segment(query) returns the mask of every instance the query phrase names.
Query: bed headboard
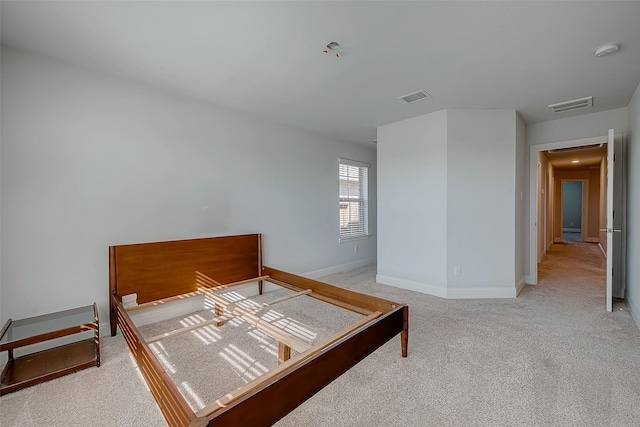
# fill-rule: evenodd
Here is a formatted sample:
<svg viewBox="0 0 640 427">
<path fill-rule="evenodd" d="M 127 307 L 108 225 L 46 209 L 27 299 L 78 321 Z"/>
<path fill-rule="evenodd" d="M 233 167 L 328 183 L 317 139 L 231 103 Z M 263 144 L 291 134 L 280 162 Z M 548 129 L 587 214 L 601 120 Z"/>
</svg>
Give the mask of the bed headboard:
<svg viewBox="0 0 640 427">
<path fill-rule="evenodd" d="M 196 291 L 203 275 L 223 284 L 254 278 L 261 275 L 262 263 L 262 243 L 261 234 L 247 234 L 230 236 L 112 246 L 109 247 L 110 281 L 110 298 L 114 294 L 119 301 L 123 295 L 136 293 L 139 304 Z"/>
</svg>

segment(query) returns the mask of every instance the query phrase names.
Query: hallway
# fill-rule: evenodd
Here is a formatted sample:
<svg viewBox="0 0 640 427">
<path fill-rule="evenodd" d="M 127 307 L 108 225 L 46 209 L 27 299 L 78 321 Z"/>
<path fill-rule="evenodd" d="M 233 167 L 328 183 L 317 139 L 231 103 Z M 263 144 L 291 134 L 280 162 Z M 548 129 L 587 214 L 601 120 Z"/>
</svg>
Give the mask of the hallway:
<svg viewBox="0 0 640 427">
<path fill-rule="evenodd" d="M 598 244 L 581 242 L 566 242 L 554 244 L 538 267 L 539 282 L 535 288 L 536 297 L 541 298 L 549 297 L 554 299 L 554 305 L 559 303 L 577 308 L 588 309 L 587 313 L 575 313 L 578 317 L 587 314 L 605 313 L 606 301 L 606 259 Z M 623 316 L 633 323 L 625 302 L 614 298 L 613 309 L 614 317 Z"/>
</svg>

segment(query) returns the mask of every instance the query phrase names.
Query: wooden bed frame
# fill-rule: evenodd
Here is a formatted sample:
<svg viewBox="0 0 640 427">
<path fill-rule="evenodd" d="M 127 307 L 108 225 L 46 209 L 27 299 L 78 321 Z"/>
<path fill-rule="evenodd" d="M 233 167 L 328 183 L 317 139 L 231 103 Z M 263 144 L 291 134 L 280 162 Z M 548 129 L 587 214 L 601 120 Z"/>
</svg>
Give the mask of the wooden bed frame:
<svg viewBox="0 0 640 427">
<path fill-rule="evenodd" d="M 262 265 L 262 234 L 231 236 L 113 246 L 109 248 L 109 273 L 111 335 L 115 337 L 117 325 L 121 330 L 142 374 L 170 427 L 228 426 L 233 425 L 268 426 L 273 424 L 396 335 L 401 334 L 402 357 L 407 357 L 408 327 L 408 306 L 347 290 L 271 268 Z M 219 326 L 232 317 L 241 316 L 279 341 L 278 366 L 255 380 L 194 412 L 151 350 L 147 341 L 195 329 L 191 327 L 145 340 L 129 315 L 130 311 L 198 295 L 212 296 L 216 302 L 214 323 Z M 254 282 L 258 283 L 258 292 L 262 294 L 263 281 L 274 283 L 306 297 L 311 297 L 361 314 L 363 319 L 319 344 L 303 346 L 293 337 L 244 310 L 227 306 L 215 297 L 214 290 Z M 136 293 L 138 306 L 125 308 L 121 297 Z M 291 347 L 299 353 L 291 358 Z M 232 311 L 232 315 L 224 314 L 224 308 Z"/>
</svg>

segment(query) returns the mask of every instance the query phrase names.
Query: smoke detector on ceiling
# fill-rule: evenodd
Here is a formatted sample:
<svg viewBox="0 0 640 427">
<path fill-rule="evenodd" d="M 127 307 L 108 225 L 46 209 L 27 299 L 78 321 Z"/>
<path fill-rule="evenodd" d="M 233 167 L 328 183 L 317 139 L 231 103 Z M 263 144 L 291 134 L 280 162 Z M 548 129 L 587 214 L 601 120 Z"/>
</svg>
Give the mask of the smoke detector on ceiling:
<svg viewBox="0 0 640 427">
<path fill-rule="evenodd" d="M 548 105 L 548 106 L 552 111 L 554 113 L 561 113 L 566 112 L 592 107 L 593 105 L 593 96 L 582 98 L 564 102 Z"/>
<path fill-rule="evenodd" d="M 401 99 L 408 103 L 412 103 L 429 98 L 433 97 L 425 91 L 423 90 L 416 92 L 412 93 L 399 97 L 399 99 Z"/>
<path fill-rule="evenodd" d="M 333 41 L 333 42 L 328 43 L 325 50 L 322 52 L 326 54 L 331 52 L 331 53 L 335 54 L 335 56 L 339 58 L 340 56 L 340 51 L 342 50 L 342 46 L 337 42 Z"/>
</svg>

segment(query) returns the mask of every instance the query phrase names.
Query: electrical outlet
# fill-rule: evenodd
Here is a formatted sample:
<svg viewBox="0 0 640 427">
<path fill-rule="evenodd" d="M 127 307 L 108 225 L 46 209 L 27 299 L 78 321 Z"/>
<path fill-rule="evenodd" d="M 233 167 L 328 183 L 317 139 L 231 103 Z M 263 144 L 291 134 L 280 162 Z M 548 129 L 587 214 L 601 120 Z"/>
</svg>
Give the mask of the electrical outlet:
<svg viewBox="0 0 640 427">
<path fill-rule="evenodd" d="M 453 271 L 453 275 L 456 276 L 460 276 L 462 275 L 461 271 L 461 267 L 459 266 L 454 266 Z"/>
</svg>

